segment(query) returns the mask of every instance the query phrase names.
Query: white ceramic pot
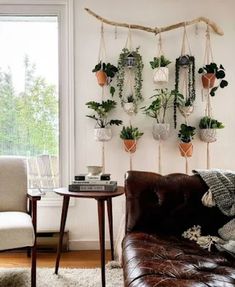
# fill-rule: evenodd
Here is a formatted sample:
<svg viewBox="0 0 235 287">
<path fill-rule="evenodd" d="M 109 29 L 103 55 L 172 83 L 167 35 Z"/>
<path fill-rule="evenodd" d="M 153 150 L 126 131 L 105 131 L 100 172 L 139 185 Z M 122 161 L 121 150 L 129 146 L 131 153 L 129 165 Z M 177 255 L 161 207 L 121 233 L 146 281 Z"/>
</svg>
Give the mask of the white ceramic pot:
<svg viewBox="0 0 235 287">
<path fill-rule="evenodd" d="M 153 70 L 153 79 L 154 83 L 163 82 L 168 82 L 169 78 L 169 69 L 166 67 L 158 67 Z"/>
<path fill-rule="evenodd" d="M 217 132 L 216 129 L 200 129 L 199 136 L 202 141 L 207 143 L 211 143 L 216 141 L 217 140 L 216 136 Z"/>
<path fill-rule="evenodd" d="M 112 136 L 112 132 L 111 128 L 95 128 L 94 131 L 94 137 L 96 141 L 100 141 L 103 142 L 111 140 Z"/>
<path fill-rule="evenodd" d="M 185 117 L 185 118 L 192 114 L 192 113 L 194 110 L 194 106 L 179 106 L 179 108 L 178 106 L 179 110 L 183 117 Z"/>
<path fill-rule="evenodd" d="M 153 138 L 156 140 L 165 140 L 169 137 L 170 131 L 170 124 L 166 123 L 156 123 L 156 121 L 153 125 L 153 131 L 152 129 Z"/>
<path fill-rule="evenodd" d="M 124 103 L 123 106 L 124 111 L 129 115 L 133 115 L 135 113 L 136 109 L 136 107 L 134 103 L 132 102 L 128 103 Z"/>
</svg>

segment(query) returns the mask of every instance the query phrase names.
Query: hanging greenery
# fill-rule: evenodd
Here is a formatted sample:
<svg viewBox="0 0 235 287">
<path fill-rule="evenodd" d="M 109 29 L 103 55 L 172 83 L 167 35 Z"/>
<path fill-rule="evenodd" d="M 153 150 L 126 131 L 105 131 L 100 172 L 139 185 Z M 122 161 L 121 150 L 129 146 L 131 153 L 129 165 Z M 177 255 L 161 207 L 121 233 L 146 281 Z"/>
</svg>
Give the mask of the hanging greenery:
<svg viewBox="0 0 235 287">
<path fill-rule="evenodd" d="M 179 93 L 180 70 L 183 69 L 187 69 L 187 83 L 188 83 L 186 96 L 184 97 L 184 101 L 180 103 L 180 106 L 189 107 L 193 106 L 196 97 L 195 88 L 195 58 L 192 56 L 186 55 L 184 55 L 176 59 L 175 68 L 175 87 L 176 95 L 174 101 L 174 125 L 176 129 L 177 123 L 177 106 L 179 106 L 177 95 L 177 93 Z"/>
<path fill-rule="evenodd" d="M 143 65 L 142 57 L 139 53 L 139 47 L 138 47 L 133 51 L 128 50 L 130 49 L 124 48 L 119 56 L 118 65 L 117 81 L 117 85 L 119 92 L 119 98 L 120 96 L 122 107 L 124 103 L 128 102 L 128 97 L 130 97 L 130 94 L 126 95 L 123 95 L 124 89 L 124 80 L 125 80 L 128 69 L 134 74 L 133 93 L 131 96 L 133 100 L 133 103 L 136 105 L 141 101 L 143 100 L 142 91 L 142 81 L 143 83 L 142 74 L 143 69 L 144 63 Z"/>
</svg>

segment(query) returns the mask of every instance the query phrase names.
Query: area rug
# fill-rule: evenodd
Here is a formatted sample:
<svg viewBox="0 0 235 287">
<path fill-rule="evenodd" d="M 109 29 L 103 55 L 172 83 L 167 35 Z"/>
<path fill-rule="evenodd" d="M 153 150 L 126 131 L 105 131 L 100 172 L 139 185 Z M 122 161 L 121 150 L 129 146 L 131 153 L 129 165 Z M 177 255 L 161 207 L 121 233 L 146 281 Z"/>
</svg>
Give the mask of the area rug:
<svg viewBox="0 0 235 287">
<path fill-rule="evenodd" d="M 54 274 L 54 268 L 37 268 L 37 287 L 101 287 L 101 272 L 99 268 L 93 269 L 74 269 L 60 268 L 58 276 Z M 31 287 L 30 269 L 24 268 L 0 268 L 0 287 Z M 106 287 L 123 287 L 123 274 L 121 268 L 112 268 L 114 269 L 106 268 Z"/>
</svg>

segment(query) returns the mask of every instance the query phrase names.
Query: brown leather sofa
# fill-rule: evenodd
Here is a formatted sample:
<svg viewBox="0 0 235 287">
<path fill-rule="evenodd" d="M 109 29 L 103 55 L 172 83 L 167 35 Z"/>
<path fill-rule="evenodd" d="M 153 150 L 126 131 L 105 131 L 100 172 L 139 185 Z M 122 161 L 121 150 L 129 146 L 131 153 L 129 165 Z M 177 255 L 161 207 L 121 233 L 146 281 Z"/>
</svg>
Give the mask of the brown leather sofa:
<svg viewBox="0 0 235 287">
<path fill-rule="evenodd" d="M 222 214 L 216 207 L 210 208 L 204 207 L 201 202 L 201 198 L 208 188 L 198 175 L 189 176 L 184 174 L 172 174 L 165 176 L 153 173 L 136 171 L 131 171 L 126 174 L 125 184 L 126 200 L 126 233 L 123 243 L 123 263 L 125 286 L 134 287 L 144 287 L 142 286 L 155 287 L 235 287 L 235 259 L 230 255 L 213 250 L 210 252 L 199 247 L 195 242 L 182 238 L 181 233 L 194 225 L 201 225 L 203 234 L 217 235 L 217 230 L 231 219 Z"/>
</svg>

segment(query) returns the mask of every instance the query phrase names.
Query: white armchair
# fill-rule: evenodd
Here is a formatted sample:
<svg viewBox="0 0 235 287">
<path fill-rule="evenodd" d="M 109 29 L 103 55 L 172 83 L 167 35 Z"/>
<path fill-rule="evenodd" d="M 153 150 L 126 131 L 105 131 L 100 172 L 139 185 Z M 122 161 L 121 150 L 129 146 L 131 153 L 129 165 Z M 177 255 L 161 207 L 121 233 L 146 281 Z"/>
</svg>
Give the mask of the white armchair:
<svg viewBox="0 0 235 287">
<path fill-rule="evenodd" d="M 31 286 L 36 287 L 36 230 L 37 200 L 41 199 L 40 195 L 34 195 L 27 193 L 27 164 L 26 159 L 19 157 L 1 156 L 0 159 L 0 251 L 4 251 L 12 249 L 25 248 L 31 248 L 32 259 L 31 272 Z M 29 212 L 27 209 L 27 202 L 29 199 Z"/>
</svg>

